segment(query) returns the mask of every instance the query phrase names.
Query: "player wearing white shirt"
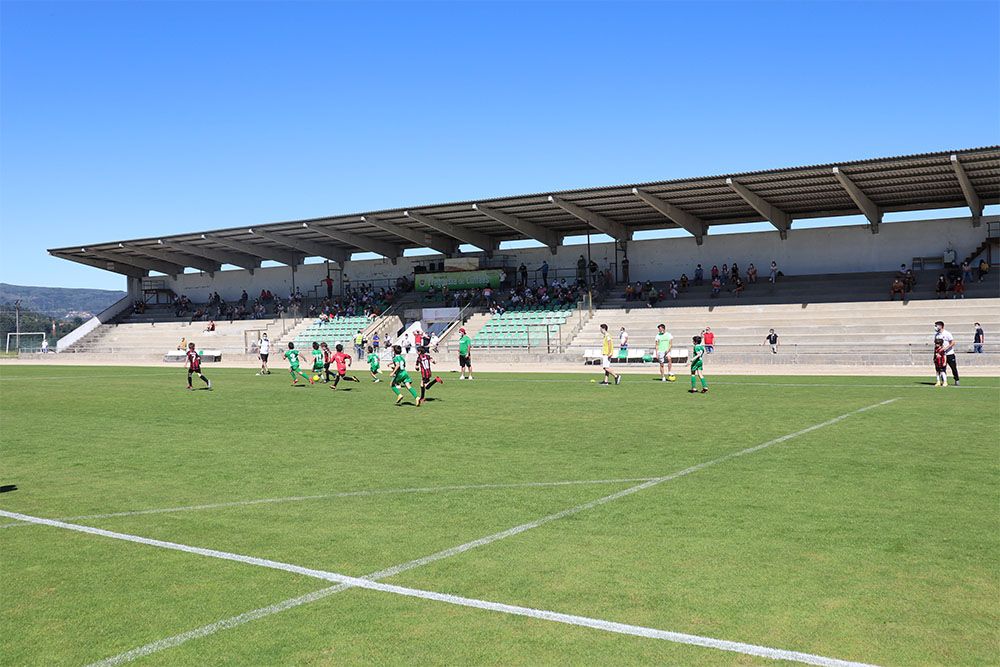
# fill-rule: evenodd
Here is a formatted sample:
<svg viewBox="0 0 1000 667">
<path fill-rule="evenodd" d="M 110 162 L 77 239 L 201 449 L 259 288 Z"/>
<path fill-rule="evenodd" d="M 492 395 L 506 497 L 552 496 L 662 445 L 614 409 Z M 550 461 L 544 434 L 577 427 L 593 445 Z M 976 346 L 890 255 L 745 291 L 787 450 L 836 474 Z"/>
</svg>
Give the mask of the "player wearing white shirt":
<svg viewBox="0 0 1000 667">
<path fill-rule="evenodd" d="M 941 339 L 943 346 L 943 350 L 946 356 L 947 364 L 951 369 L 955 385 L 958 386 L 960 383 L 959 373 L 957 369 L 957 362 L 955 348 L 955 340 L 951 333 L 945 329 L 943 320 L 935 322 L 935 331 L 934 338 Z"/>
<path fill-rule="evenodd" d="M 270 347 L 270 342 L 267 333 L 263 332 L 258 342 L 259 354 L 261 362 L 261 369 L 258 375 L 262 375 L 271 374 L 267 366 Z"/>
<path fill-rule="evenodd" d="M 620 356 L 627 357 L 628 344 L 629 336 L 625 328 L 626 327 L 621 327 L 619 337 L 619 348 Z"/>
</svg>

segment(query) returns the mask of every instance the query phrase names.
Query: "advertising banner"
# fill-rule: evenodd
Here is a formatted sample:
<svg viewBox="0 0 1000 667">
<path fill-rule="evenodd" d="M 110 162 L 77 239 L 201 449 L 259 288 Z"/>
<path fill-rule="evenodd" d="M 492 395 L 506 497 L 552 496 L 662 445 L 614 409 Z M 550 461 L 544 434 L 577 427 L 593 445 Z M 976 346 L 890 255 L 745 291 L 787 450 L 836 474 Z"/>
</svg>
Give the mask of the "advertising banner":
<svg viewBox="0 0 1000 667">
<path fill-rule="evenodd" d="M 439 289 L 446 286 L 453 291 L 457 289 L 482 288 L 489 286 L 497 289 L 502 281 L 503 272 L 500 268 L 474 271 L 452 271 L 418 274 L 414 274 L 415 289 L 419 292 L 427 291 L 432 287 Z"/>
</svg>

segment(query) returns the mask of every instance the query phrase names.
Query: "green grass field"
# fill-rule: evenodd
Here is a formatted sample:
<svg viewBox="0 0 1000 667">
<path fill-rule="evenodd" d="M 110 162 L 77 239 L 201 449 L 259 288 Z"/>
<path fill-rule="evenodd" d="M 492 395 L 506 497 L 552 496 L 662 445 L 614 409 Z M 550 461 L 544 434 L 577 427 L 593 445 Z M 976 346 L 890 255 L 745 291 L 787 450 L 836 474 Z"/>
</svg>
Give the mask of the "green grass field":
<svg viewBox="0 0 1000 667">
<path fill-rule="evenodd" d="M 961 388 L 935 389 L 922 378 L 711 377 L 709 395 L 688 395 L 685 375 L 674 385 L 628 375 L 620 387 L 596 387 L 587 375 L 481 375 L 473 383 L 448 378 L 425 407 L 394 406 L 388 383 L 349 385 L 350 391 L 289 387 L 287 371 L 256 378 L 251 371 L 206 368 L 216 389 L 186 392 L 183 370 L 1 366 L 0 371 L 0 484 L 19 488 L 0 495 L 0 509 L 47 519 L 177 508 L 171 511 L 73 519 L 72 523 L 359 577 L 409 562 L 635 487 L 639 482 L 715 462 L 613 500 L 380 580 L 400 586 L 840 659 L 887 665 L 1000 664 L 1000 380 L 967 378 Z M 15 525 L 1 516 L 0 664 L 84 665 L 153 644 L 139 663 L 172 665 L 389 664 L 776 664 L 765 658 L 353 587 L 223 625 L 214 623 L 333 586 L 318 578 L 41 525 Z M 814 426 L 818 428 L 737 457 L 718 459 Z M 207 625 L 203 636 L 155 644 Z"/>
</svg>

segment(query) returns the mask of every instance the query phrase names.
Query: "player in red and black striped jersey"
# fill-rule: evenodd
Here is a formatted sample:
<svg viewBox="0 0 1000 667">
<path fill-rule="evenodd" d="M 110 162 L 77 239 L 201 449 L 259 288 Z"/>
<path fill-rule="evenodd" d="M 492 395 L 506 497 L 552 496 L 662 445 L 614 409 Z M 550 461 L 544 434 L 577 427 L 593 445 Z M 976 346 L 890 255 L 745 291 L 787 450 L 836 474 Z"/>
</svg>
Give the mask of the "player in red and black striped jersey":
<svg viewBox="0 0 1000 667">
<path fill-rule="evenodd" d="M 197 374 L 200 379 L 207 384 L 207 389 L 211 390 L 212 386 L 211 381 L 201 372 L 201 357 L 195 348 L 195 343 L 190 342 L 186 354 L 187 380 L 187 389 L 192 391 L 192 375 Z"/>
<path fill-rule="evenodd" d="M 432 377 L 432 373 L 431 366 L 434 362 L 429 353 L 428 347 L 424 346 L 418 347 L 417 366 L 421 376 L 420 396 L 415 404 L 419 407 L 425 400 L 426 391 L 430 389 L 433 385 L 439 383 L 443 384 L 443 380 L 438 376 Z"/>
</svg>

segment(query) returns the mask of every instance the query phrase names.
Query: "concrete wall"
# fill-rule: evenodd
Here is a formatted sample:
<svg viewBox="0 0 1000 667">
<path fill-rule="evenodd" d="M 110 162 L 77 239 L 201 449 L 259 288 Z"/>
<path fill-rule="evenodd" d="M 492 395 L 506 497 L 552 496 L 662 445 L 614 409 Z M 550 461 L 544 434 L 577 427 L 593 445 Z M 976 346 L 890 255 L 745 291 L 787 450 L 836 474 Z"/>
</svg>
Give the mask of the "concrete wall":
<svg viewBox="0 0 1000 667">
<path fill-rule="evenodd" d="M 695 265 L 701 262 L 707 274 L 712 265 L 737 262 L 743 270 L 752 261 L 765 277 L 772 258 L 786 275 L 884 271 L 891 271 L 919 256 L 940 256 L 949 243 L 953 244 L 961 259 L 986 239 L 986 219 L 981 227 L 973 228 L 969 217 L 881 224 L 879 234 L 872 234 L 867 225 L 792 230 L 783 242 L 776 232 L 708 235 L 701 247 L 690 237 L 629 242 L 631 280 L 662 280 L 679 277 L 684 271 L 692 278 Z M 183 274 L 176 279 L 166 278 L 167 285 L 197 302 L 204 302 L 211 291 L 218 291 L 225 300 L 237 299 L 244 288 L 253 298 L 265 288 L 285 298 L 293 288 L 292 268 L 285 266 L 257 269 L 252 276 L 245 270 L 216 272 L 214 280 L 206 273 Z M 442 260 L 442 255 L 400 258 L 395 265 L 384 259 L 347 262 L 343 274 L 350 282 L 393 281 L 400 275 L 412 275 L 414 266 Z M 586 246 L 561 246 L 554 257 L 546 247 L 499 251 L 494 258 L 506 257 L 514 265 L 524 262 L 531 269 L 537 269 L 545 259 L 552 268 L 574 272 L 577 258 L 586 252 Z M 313 289 L 326 275 L 325 263 L 297 266 L 293 283 L 304 292 Z M 591 244 L 591 256 L 603 269 L 616 263 L 614 243 Z M 340 274 L 334 270 L 335 294 L 340 292 Z"/>
</svg>

